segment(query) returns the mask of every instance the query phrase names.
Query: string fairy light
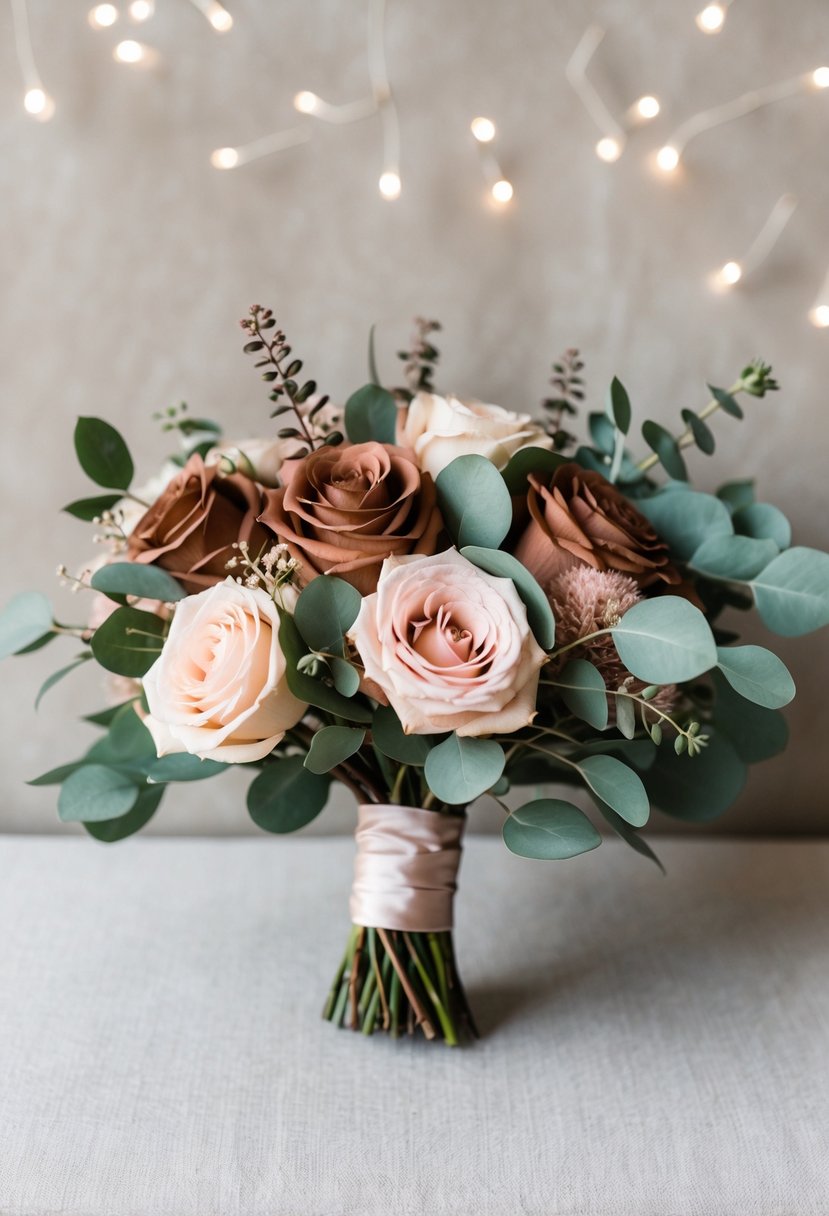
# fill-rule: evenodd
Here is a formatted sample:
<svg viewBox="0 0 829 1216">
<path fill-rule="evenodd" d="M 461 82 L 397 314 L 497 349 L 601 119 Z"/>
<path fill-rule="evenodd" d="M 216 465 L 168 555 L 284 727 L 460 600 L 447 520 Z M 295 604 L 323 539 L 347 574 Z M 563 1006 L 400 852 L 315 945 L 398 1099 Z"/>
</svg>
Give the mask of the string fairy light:
<svg viewBox="0 0 829 1216">
<path fill-rule="evenodd" d="M 233 25 L 233 18 L 230 12 L 217 0 L 190 0 L 194 7 L 199 10 L 216 32 L 223 33 L 230 31 Z"/>
<path fill-rule="evenodd" d="M 133 0 L 129 5 L 128 12 L 130 19 L 136 23 L 142 23 L 148 20 L 154 15 L 155 9 L 155 4 L 154 0 Z"/>
<path fill-rule="evenodd" d="M 497 204 L 504 205 L 510 202 L 514 196 L 514 187 L 504 174 L 491 146 L 496 136 L 496 127 L 491 119 L 478 115 L 470 122 L 470 130 L 478 148 L 482 170 L 492 199 Z"/>
<path fill-rule="evenodd" d="M 678 127 L 656 154 L 656 165 L 665 173 L 671 173 L 676 170 L 688 145 L 701 134 L 714 128 L 747 115 L 770 104 L 797 94 L 805 89 L 829 87 L 829 69 L 819 68 L 814 71 L 749 91 L 725 103 L 694 115 Z"/>
<path fill-rule="evenodd" d="M 757 235 L 739 260 L 729 260 L 711 276 L 711 284 L 714 290 L 727 290 L 754 273 L 768 258 L 779 240 L 797 205 L 797 197 L 786 192 L 776 202 Z"/>
<path fill-rule="evenodd" d="M 150 67 L 157 58 L 157 53 L 150 47 L 132 38 L 119 41 L 114 48 L 112 54 L 116 62 L 129 66 L 142 67 Z"/>
<path fill-rule="evenodd" d="M 302 126 L 284 130 L 270 134 L 237 147 L 224 147 L 215 149 L 210 156 L 210 161 L 214 168 L 222 170 L 230 170 L 309 141 L 312 135 L 306 126 Z"/>
<path fill-rule="evenodd" d="M 808 314 L 810 322 L 817 328 L 824 329 L 829 327 L 829 270 L 826 275 L 813 305 Z"/>
<path fill-rule="evenodd" d="M 111 27 L 117 22 L 119 15 L 118 10 L 114 4 L 108 3 L 102 3 L 96 5 L 90 9 L 87 16 L 88 22 L 93 29 L 103 29 Z"/>
<path fill-rule="evenodd" d="M 596 155 L 608 164 L 616 161 L 622 154 L 626 138 L 625 131 L 588 77 L 587 72 L 589 65 L 605 36 L 605 29 L 597 24 L 591 24 L 585 31 L 567 63 L 565 70 L 566 79 L 579 97 L 588 113 L 602 133 L 595 146 Z"/>
<path fill-rule="evenodd" d="M 723 29 L 728 8 L 731 0 L 720 0 L 717 2 L 708 4 L 697 13 L 695 20 L 697 26 L 700 31 L 710 35 L 718 33 Z"/>
<path fill-rule="evenodd" d="M 16 54 L 24 87 L 23 106 L 26 113 L 39 122 L 49 121 L 55 113 L 55 102 L 44 88 L 37 68 L 32 45 L 26 0 L 11 0 L 12 21 Z"/>
</svg>

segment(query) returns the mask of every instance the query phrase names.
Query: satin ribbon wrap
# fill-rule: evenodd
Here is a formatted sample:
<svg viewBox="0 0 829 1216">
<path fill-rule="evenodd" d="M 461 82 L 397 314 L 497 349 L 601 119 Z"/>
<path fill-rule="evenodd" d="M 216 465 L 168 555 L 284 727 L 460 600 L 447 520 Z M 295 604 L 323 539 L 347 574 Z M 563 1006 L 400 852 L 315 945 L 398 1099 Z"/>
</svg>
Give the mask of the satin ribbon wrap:
<svg viewBox="0 0 829 1216">
<path fill-rule="evenodd" d="M 404 806 L 368 804 L 360 806 L 356 834 L 357 851 L 350 903 L 351 922 L 367 927 L 418 932 L 437 932 L 451 929 L 453 922 L 453 900 L 461 854 L 461 838 L 465 817 Z"/>
</svg>

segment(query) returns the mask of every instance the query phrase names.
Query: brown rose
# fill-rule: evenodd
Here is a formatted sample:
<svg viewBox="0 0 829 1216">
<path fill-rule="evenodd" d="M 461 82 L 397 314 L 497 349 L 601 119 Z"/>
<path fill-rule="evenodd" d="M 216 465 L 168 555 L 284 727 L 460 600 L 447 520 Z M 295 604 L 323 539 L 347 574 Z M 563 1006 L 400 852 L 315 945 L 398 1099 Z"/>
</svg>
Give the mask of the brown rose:
<svg viewBox="0 0 829 1216">
<path fill-rule="evenodd" d="M 222 476 L 218 466 L 206 467 L 200 455 L 193 455 L 134 527 L 128 539 L 129 560 L 161 566 L 177 578 L 189 593 L 197 593 L 227 578 L 227 563 L 233 555 L 233 542 L 247 541 L 254 556 L 269 541 L 268 532 L 256 521 L 263 503 L 261 486 L 241 474 Z"/>
<path fill-rule="evenodd" d="M 668 549 L 647 520 L 626 497 L 602 476 L 571 462 L 558 467 L 550 480 L 530 474 L 527 501 L 530 521 L 518 543 L 515 555 L 531 572 L 543 587 L 548 589 L 563 572 L 579 564 L 588 565 L 599 571 L 614 570 L 630 575 L 641 588 L 660 580 L 672 584 L 679 583 L 679 575 L 671 563 Z"/>
<path fill-rule="evenodd" d="M 301 564 L 299 580 L 304 584 L 323 572 L 342 577 L 364 595 L 375 591 L 383 560 L 391 555 L 434 554 L 442 524 L 432 477 L 419 471 L 412 454 L 402 448 L 377 442 L 321 447 L 301 460 L 285 462 L 281 471 L 284 488 L 266 492 L 266 507 L 260 518 Z"/>
</svg>

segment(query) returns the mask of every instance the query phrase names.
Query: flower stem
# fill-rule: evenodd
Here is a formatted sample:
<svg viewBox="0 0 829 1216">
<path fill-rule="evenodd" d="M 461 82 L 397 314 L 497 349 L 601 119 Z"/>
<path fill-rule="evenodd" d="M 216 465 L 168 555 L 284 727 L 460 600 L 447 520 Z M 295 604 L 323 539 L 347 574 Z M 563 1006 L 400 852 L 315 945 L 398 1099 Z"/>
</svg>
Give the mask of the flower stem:
<svg viewBox="0 0 829 1216">
<path fill-rule="evenodd" d="M 680 450 L 689 446 L 695 442 L 693 428 L 688 424 L 683 432 L 675 439 Z M 697 418 L 703 422 L 721 408 L 720 402 L 713 398 L 697 414 Z M 644 473 L 659 462 L 659 455 L 655 451 L 638 462 L 636 468 Z M 727 391 L 732 397 L 744 389 L 743 380 L 739 379 Z"/>
</svg>

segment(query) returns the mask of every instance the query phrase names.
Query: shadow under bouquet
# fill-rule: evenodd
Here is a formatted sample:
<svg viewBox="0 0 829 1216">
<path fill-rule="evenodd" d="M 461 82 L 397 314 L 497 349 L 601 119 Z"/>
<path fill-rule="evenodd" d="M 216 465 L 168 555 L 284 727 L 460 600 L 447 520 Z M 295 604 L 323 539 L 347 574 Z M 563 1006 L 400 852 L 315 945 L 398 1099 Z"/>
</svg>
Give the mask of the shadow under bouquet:
<svg viewBox="0 0 829 1216">
<path fill-rule="evenodd" d="M 115 703 L 86 718 L 100 733 L 84 755 L 37 778 L 34 784 L 59 785 L 58 814 L 106 843 L 121 840 L 148 824 L 170 785 L 212 777 L 234 764 L 250 768 L 247 810 L 260 829 L 281 834 L 304 827 L 324 809 L 333 781 L 346 786 L 359 805 L 350 933 L 323 1012 L 328 1021 L 364 1032 L 415 1033 L 453 1045 L 475 1033 L 453 949 L 452 911 L 467 808 L 484 794 L 502 805 L 506 846 L 516 854 L 545 861 L 574 857 L 602 843 L 596 820 L 645 857 L 658 861 L 640 833 L 653 805 L 683 820 L 708 821 L 730 806 L 745 782 L 748 765 L 781 752 L 787 740 L 781 708 L 795 695 L 791 675 L 772 650 L 739 643 L 723 610 L 754 608 L 770 632 L 793 637 L 829 624 L 829 555 L 791 544 L 790 523 L 745 480 L 729 481 L 714 495 L 691 488 L 683 451 L 715 449 L 709 421 L 717 411 L 734 418 L 778 386 L 760 361 L 747 365 L 728 390 L 709 386 L 709 401 L 697 412 L 684 408 L 678 434 L 645 420 L 641 453 L 629 449 L 632 413 L 626 389 L 614 378 L 604 408 L 588 413 L 588 440 L 580 446 L 566 428 L 585 400 L 581 361 L 572 349 L 557 362 L 539 418 L 435 392 L 437 323 L 419 321 L 405 361 L 405 388 L 382 388 L 370 349 L 370 380 L 337 411 L 302 371 L 269 309 L 254 306 L 244 320 L 245 346 L 268 386 L 276 423 L 273 437 L 229 442 L 215 423 L 174 408 L 160 418 L 180 447 L 153 482 L 137 489 L 128 445 L 107 421 L 81 417 L 75 431 L 76 456 L 99 492 L 64 509 L 96 527 L 101 556 L 76 576 L 61 568 L 62 579 L 90 597 L 80 625 L 59 624 L 46 596 L 20 593 L 0 616 L 0 654 L 23 654 L 67 636 L 81 649 L 74 660 L 47 680 L 40 693 L 91 660 L 105 670 Z M 590 798 L 595 817 L 562 796 L 516 797 L 520 787 L 575 786 Z"/>
</svg>

